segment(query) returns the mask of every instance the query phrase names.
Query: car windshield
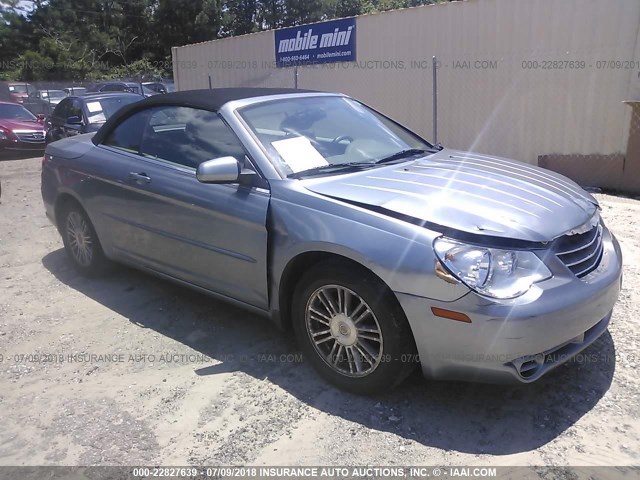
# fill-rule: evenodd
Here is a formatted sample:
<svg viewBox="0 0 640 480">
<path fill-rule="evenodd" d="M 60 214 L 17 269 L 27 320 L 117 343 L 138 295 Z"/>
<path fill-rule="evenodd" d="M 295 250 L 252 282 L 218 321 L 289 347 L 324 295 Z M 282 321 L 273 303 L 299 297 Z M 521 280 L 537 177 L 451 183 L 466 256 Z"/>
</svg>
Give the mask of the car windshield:
<svg viewBox="0 0 640 480">
<path fill-rule="evenodd" d="M 87 90 L 86 88 L 82 87 L 70 87 L 64 90 L 66 94 L 67 92 L 72 95 L 80 95 L 84 94 Z"/>
<path fill-rule="evenodd" d="M 131 103 L 141 100 L 142 97 L 126 95 L 87 101 L 86 105 L 88 122 L 89 123 L 103 123 L 112 115 L 122 107 Z"/>
<path fill-rule="evenodd" d="M 0 118 L 4 119 L 19 120 L 32 120 L 37 119 L 32 113 L 22 106 L 18 105 L 4 104 L 0 104 Z"/>
<path fill-rule="evenodd" d="M 345 97 L 333 96 L 316 96 L 276 100 L 245 107 L 239 110 L 239 114 L 263 146 L 275 167 L 285 176 L 321 169 L 330 170 L 340 170 L 340 166 L 371 165 L 389 158 L 400 161 L 407 157 L 434 148 L 429 143 L 389 119 L 356 101 Z"/>
<path fill-rule="evenodd" d="M 130 84 L 127 84 L 125 88 L 127 89 L 125 90 L 134 93 L 138 94 L 140 93 L 139 84 L 134 85 Z M 153 95 L 157 93 L 146 86 L 142 85 L 142 91 L 144 95 Z"/>
<path fill-rule="evenodd" d="M 43 98 L 60 99 L 65 98 L 66 96 L 65 92 L 64 92 L 60 90 L 52 90 L 46 91 L 46 90 L 42 92 L 42 94 Z"/>
<path fill-rule="evenodd" d="M 29 93 L 29 86 L 25 84 L 18 84 L 14 85 L 10 85 L 8 89 L 12 92 L 21 93 Z"/>
</svg>

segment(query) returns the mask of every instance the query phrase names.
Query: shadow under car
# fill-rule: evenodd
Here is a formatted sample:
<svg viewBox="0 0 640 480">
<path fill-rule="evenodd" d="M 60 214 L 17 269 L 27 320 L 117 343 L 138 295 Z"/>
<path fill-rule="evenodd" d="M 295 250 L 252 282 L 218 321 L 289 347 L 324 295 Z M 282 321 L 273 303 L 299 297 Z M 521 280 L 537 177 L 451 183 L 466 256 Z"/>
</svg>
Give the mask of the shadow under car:
<svg viewBox="0 0 640 480">
<path fill-rule="evenodd" d="M 278 330 L 266 319 L 177 285 L 125 267 L 118 267 L 108 276 L 97 279 L 87 279 L 77 274 L 68 261 L 63 248 L 45 255 L 41 262 L 58 280 L 122 316 L 139 327 L 151 329 L 223 363 L 210 366 L 194 365 L 194 374 L 203 376 L 226 372 L 240 371 L 258 379 L 266 378 L 303 402 L 325 412 L 379 431 L 387 431 L 426 446 L 465 453 L 503 455 L 534 450 L 555 439 L 592 409 L 609 389 L 615 369 L 615 353 L 613 341 L 608 331 L 576 358 L 532 384 L 511 386 L 450 382 L 427 382 L 417 370 L 402 386 L 382 395 L 361 397 L 335 390 L 329 396 L 322 393 L 333 388 L 315 374 L 307 363 L 298 361 L 298 350 L 291 339 Z"/>
</svg>

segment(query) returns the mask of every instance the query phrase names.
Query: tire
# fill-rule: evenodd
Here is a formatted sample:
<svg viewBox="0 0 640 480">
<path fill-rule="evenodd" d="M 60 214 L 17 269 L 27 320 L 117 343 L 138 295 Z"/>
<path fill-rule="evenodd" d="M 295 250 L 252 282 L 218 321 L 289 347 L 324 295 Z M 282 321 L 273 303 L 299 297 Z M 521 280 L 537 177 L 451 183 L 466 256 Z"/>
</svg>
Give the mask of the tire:
<svg viewBox="0 0 640 480">
<path fill-rule="evenodd" d="M 84 276 L 97 276 L 106 273 L 110 264 L 103 251 L 94 228 L 85 211 L 76 202 L 70 202 L 63 208 L 60 220 L 60 230 L 67 255 L 75 269 Z"/>
<path fill-rule="evenodd" d="M 363 268 L 355 268 L 335 262 L 327 262 L 319 265 L 307 271 L 299 281 L 292 300 L 292 321 L 297 340 L 304 356 L 322 377 L 339 388 L 357 394 L 366 395 L 386 390 L 401 383 L 416 367 L 416 347 L 409 325 L 403 312 L 389 288 L 371 273 Z"/>
</svg>

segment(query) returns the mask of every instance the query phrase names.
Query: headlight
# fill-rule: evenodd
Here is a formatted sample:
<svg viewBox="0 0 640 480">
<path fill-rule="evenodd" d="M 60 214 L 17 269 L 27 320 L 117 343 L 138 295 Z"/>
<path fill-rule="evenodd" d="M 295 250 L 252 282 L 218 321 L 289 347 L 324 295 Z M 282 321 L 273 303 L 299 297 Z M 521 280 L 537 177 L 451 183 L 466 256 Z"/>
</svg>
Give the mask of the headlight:
<svg viewBox="0 0 640 480">
<path fill-rule="evenodd" d="M 551 273 L 541 260 L 533 253 L 528 251 L 515 251 L 481 247 L 467 244 L 440 236 L 434 243 L 435 252 L 440 261 L 451 274 L 471 289 L 480 294 L 495 298 L 506 299 L 517 297 L 527 292 L 534 283 L 550 278 Z"/>
</svg>

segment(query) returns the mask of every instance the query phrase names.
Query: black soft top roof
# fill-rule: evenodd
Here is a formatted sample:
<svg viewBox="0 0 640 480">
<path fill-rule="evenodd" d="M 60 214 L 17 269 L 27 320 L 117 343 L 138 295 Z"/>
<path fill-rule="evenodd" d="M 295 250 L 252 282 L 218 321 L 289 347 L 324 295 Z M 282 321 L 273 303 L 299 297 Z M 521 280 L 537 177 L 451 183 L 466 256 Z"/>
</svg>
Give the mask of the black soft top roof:
<svg viewBox="0 0 640 480">
<path fill-rule="evenodd" d="M 255 97 L 299 93 L 318 93 L 317 91 L 286 88 L 219 88 L 213 89 L 190 90 L 154 95 L 143 100 L 128 105 L 119 110 L 116 114 L 112 115 L 94 136 L 92 140 L 95 145 L 99 144 L 115 125 L 135 111 L 139 111 L 154 106 L 183 106 L 213 111 L 217 111 L 225 104 L 231 101 Z"/>
</svg>

